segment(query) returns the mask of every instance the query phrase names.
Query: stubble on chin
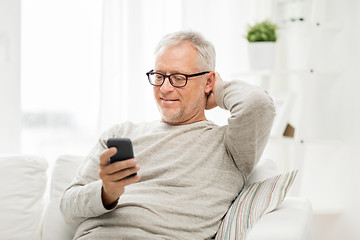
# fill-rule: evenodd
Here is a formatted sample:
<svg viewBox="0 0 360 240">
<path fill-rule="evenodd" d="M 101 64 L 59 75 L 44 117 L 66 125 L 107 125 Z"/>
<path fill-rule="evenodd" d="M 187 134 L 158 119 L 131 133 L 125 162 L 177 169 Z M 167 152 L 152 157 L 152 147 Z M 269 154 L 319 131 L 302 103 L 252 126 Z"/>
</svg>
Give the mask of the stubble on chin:
<svg viewBox="0 0 360 240">
<path fill-rule="evenodd" d="M 186 111 L 187 110 L 183 108 L 171 109 L 170 111 L 167 109 L 162 109 L 158 103 L 157 104 L 158 109 L 161 116 L 162 121 L 166 123 L 173 124 L 179 124 L 187 121 L 193 117 L 199 112 L 204 110 L 205 108 L 202 103 L 201 98 L 203 96 L 204 92 L 204 87 L 200 87 L 197 93 L 198 99 L 194 100 L 195 104 L 193 105 L 192 106 L 190 110 Z"/>
<path fill-rule="evenodd" d="M 183 115 L 183 111 L 180 109 L 174 109 L 170 112 L 165 112 L 168 110 L 163 110 L 158 104 L 157 108 L 158 106 L 159 114 L 160 112 L 162 122 L 168 123 L 171 124 L 175 124 L 181 122 L 181 119 Z"/>
</svg>

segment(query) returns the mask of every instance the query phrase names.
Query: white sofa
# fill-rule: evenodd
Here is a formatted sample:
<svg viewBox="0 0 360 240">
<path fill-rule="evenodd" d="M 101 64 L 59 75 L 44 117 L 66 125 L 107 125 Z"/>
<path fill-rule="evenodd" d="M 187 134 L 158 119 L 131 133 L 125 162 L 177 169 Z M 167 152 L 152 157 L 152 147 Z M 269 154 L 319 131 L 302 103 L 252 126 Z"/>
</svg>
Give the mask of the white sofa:
<svg viewBox="0 0 360 240">
<path fill-rule="evenodd" d="M 70 182 L 75 174 L 76 170 L 83 158 L 82 156 L 68 155 L 59 156 L 52 170 L 52 176 L 49 186 L 46 173 L 48 166 L 47 160 L 39 156 L 27 155 L 0 155 L 0 235 L 2 240 L 30 240 L 28 239 L 65 240 L 71 239 L 75 230 L 65 223 L 59 210 L 59 204 L 63 191 Z M 312 221 L 312 211 L 310 201 L 299 197 L 286 197 L 280 207 L 274 211 L 262 217 L 249 232 L 247 239 L 252 240 L 282 240 L 311 239 Z M 269 165 L 263 166 L 259 164 L 250 178 L 256 179 L 264 179 L 271 176 L 274 172 Z"/>
</svg>

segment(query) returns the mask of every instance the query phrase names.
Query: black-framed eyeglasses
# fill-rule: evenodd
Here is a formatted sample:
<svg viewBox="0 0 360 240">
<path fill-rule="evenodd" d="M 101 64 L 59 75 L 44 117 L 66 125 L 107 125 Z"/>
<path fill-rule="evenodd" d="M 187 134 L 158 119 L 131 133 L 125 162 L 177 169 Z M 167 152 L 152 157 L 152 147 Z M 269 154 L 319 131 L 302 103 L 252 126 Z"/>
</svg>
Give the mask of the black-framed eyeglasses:
<svg viewBox="0 0 360 240">
<path fill-rule="evenodd" d="M 163 73 L 154 72 L 154 70 L 152 70 L 146 73 L 146 74 L 151 85 L 156 86 L 162 86 L 166 78 L 168 78 L 171 85 L 175 87 L 183 87 L 187 84 L 188 78 L 189 78 L 202 75 L 210 72 L 211 71 L 207 71 L 188 75 L 187 74 L 177 73 L 176 73 L 168 75 L 161 74 Z"/>
</svg>

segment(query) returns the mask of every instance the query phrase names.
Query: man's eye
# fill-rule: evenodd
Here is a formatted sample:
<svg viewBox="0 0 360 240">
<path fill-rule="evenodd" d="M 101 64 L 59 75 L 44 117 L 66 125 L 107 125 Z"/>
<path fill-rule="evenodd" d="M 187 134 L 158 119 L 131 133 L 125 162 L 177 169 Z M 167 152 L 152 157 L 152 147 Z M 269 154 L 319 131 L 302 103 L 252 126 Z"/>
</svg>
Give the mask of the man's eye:
<svg viewBox="0 0 360 240">
<path fill-rule="evenodd" d="M 173 76 L 176 81 L 185 81 L 186 80 L 185 76 L 181 75 L 175 75 Z"/>
<path fill-rule="evenodd" d="M 155 77 L 156 80 L 162 80 L 163 76 L 162 78 L 162 75 L 160 75 L 156 74 Z"/>
</svg>

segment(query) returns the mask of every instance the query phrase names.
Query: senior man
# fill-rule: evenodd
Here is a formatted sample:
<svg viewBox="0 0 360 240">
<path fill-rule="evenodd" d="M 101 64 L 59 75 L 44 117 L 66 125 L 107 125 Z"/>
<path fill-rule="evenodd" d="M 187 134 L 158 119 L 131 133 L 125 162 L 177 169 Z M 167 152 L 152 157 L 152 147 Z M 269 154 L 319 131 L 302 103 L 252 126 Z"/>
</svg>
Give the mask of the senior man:
<svg viewBox="0 0 360 240">
<path fill-rule="evenodd" d="M 79 169 L 77 175 L 65 192 L 61 204 L 61 209 L 66 221 L 78 227 L 74 239 L 210 239 L 215 236 L 222 219 L 232 202 L 242 189 L 247 178 L 261 156 L 269 136 L 275 112 L 272 100 L 264 90 L 240 81 L 224 82 L 215 71 L 215 51 L 213 45 L 200 34 L 192 31 L 181 31 L 166 35 L 160 41 L 155 51 L 155 68 L 147 73 L 161 117 L 161 121 L 144 122 L 139 124 L 127 122 L 116 125 L 102 134 L 99 140 Z M 106 140 L 113 137 L 126 137 L 132 140 L 136 158 L 110 164 L 108 159 L 116 153 L 116 148 L 107 149 Z M 219 126 L 206 119 L 204 111 L 218 106 L 231 112 L 231 116 L 226 126 Z"/>
</svg>

